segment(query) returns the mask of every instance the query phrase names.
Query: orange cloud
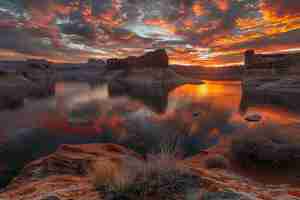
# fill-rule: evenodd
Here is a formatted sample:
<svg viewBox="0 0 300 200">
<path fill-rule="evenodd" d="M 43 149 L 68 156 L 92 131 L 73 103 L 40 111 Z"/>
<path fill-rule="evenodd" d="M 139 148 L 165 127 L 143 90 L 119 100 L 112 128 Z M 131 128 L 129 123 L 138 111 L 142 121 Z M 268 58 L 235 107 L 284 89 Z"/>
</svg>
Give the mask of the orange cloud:
<svg viewBox="0 0 300 200">
<path fill-rule="evenodd" d="M 279 20 L 286 19 L 292 19 L 300 17 L 300 5 L 298 1 L 292 0 L 277 0 L 276 3 L 274 1 L 270 0 L 262 0 L 260 4 L 260 8 L 265 19 L 268 20 L 278 22 Z"/>
<path fill-rule="evenodd" d="M 201 1 L 197 1 L 193 4 L 192 9 L 193 13 L 197 16 L 199 16 L 206 15 L 207 13 L 207 12 L 202 2 Z"/>
<path fill-rule="evenodd" d="M 149 25 L 159 26 L 160 27 L 170 32 L 171 33 L 176 33 L 177 29 L 176 26 L 170 23 L 166 20 L 160 19 L 146 19 L 145 21 L 144 19 L 144 24 Z"/>
<path fill-rule="evenodd" d="M 229 1 L 227 0 L 213 0 L 213 1 L 221 11 L 225 12 L 230 8 Z"/>
</svg>

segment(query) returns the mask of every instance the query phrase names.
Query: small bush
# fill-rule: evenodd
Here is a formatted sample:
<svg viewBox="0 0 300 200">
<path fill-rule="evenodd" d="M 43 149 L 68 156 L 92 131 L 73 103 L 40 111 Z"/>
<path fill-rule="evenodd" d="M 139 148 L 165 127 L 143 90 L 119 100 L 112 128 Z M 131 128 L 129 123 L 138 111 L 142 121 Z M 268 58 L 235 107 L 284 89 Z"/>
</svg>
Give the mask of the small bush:
<svg viewBox="0 0 300 200">
<path fill-rule="evenodd" d="M 234 139 L 232 143 L 231 149 L 231 153 L 234 159 L 244 167 L 257 167 L 269 169 L 275 169 L 300 168 L 300 138 L 296 132 L 289 131 L 288 134 L 278 127 L 268 126 L 266 127 L 259 127 L 248 130 L 241 136 Z"/>
<path fill-rule="evenodd" d="M 211 157 L 206 160 L 205 162 L 205 166 L 209 169 L 224 169 L 228 168 L 228 162 L 225 157 L 220 155 L 216 155 L 216 156 Z"/>
<path fill-rule="evenodd" d="M 98 160 L 94 165 L 90 173 L 92 179 L 96 188 L 105 193 L 105 196 L 108 197 L 112 195 L 114 191 L 118 191 L 118 195 L 123 193 L 123 192 L 128 190 L 128 186 L 132 184 L 136 178 L 137 174 L 135 169 L 140 169 L 142 165 L 142 161 L 137 160 L 132 158 L 125 157 L 122 159 L 106 159 L 108 158 Z"/>
<path fill-rule="evenodd" d="M 174 132 L 166 128 L 165 126 L 159 125 L 154 125 L 152 126 L 148 124 L 148 126 L 144 124 L 139 124 L 132 121 L 127 127 L 128 133 L 124 137 L 120 139 L 117 143 L 135 151 L 142 155 L 146 155 L 150 153 L 153 154 L 159 154 L 161 151 L 163 149 L 173 153 L 180 151 L 181 143 L 180 143 L 183 137 L 182 133 Z"/>
<path fill-rule="evenodd" d="M 100 174 L 94 173 L 93 176 L 99 176 L 94 178 L 96 187 L 100 192 L 105 194 L 105 199 L 128 199 L 132 200 L 137 199 L 175 199 L 181 199 L 190 191 L 194 191 L 200 189 L 200 179 L 188 170 L 177 164 L 174 156 L 169 154 L 162 153 L 145 163 L 141 164 L 141 163 L 131 167 L 117 171 L 118 175 L 104 172 Z M 109 167 L 103 166 L 107 169 L 113 169 Z"/>
</svg>

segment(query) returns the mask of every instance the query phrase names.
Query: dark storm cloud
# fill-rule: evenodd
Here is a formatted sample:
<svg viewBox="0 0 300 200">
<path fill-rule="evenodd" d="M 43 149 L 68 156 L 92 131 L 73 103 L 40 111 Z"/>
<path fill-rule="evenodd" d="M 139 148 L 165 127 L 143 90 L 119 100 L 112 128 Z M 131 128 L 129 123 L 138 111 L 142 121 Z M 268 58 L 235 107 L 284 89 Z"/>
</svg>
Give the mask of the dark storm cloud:
<svg viewBox="0 0 300 200">
<path fill-rule="evenodd" d="M 112 3 L 111 0 L 93 0 L 92 3 L 92 13 L 95 17 L 96 16 L 101 13 L 112 7 Z"/>
<path fill-rule="evenodd" d="M 25 0 L 27 1 L 23 1 L 23 3 L 22 3 L 26 9 L 38 9 L 42 11 L 48 11 L 49 7 L 53 1 L 51 0 Z"/>
<path fill-rule="evenodd" d="M 90 56 L 105 57 L 120 57 L 141 54 L 146 50 L 158 48 L 167 48 L 172 63 L 178 63 L 211 65 L 242 61 L 242 51 L 248 48 L 263 50 L 268 52 L 283 49 L 297 49 L 300 45 L 299 37 L 300 23 L 300 4 L 294 0 L 279 0 L 275 2 L 270 0 L 143 0 L 19 0 L 11 0 L 7 1 L 0 1 L 0 54 L 4 50 L 17 52 L 33 56 L 42 56 L 46 58 L 61 60 L 66 60 L 72 56 L 76 60 L 86 59 Z"/>
<path fill-rule="evenodd" d="M 73 34 L 81 36 L 85 38 L 90 39 L 94 38 L 95 34 L 93 28 L 93 27 L 88 24 L 80 23 L 66 23 L 68 24 L 61 25 L 61 31 L 66 34 Z"/>
<path fill-rule="evenodd" d="M 300 31 L 299 29 L 297 30 L 291 31 L 287 33 L 283 33 L 278 35 L 275 37 L 266 37 L 260 38 L 256 40 L 246 42 L 236 45 L 231 46 L 225 49 L 228 50 L 237 50 L 256 49 L 262 49 L 267 48 L 271 46 L 275 49 L 278 48 L 277 50 L 279 50 L 283 47 L 289 47 L 293 48 L 300 47 Z"/>
<path fill-rule="evenodd" d="M 12 49 L 16 51 L 17 52 L 29 54 L 46 55 L 50 52 L 49 51 L 52 47 L 45 39 L 43 42 L 43 38 L 38 36 L 44 34 L 40 33 L 34 33 L 28 30 L 21 29 L 15 28 L 5 28 L 0 29 L 0 40 L 1 48 L 6 49 Z"/>
</svg>

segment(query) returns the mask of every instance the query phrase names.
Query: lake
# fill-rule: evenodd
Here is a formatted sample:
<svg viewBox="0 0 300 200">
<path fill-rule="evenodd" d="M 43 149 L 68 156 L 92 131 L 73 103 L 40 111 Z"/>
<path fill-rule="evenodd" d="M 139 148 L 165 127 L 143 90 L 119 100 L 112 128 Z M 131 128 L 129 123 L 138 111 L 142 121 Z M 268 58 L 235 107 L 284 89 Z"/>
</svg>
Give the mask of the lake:
<svg viewBox="0 0 300 200">
<path fill-rule="evenodd" d="M 121 85 L 104 84 L 96 86 L 80 83 L 57 83 L 56 88 L 56 93 L 54 97 L 47 99 L 27 101 L 24 107 L 18 110 L 0 112 L 0 132 L 1 136 L 0 165 L 0 173 L 7 176 L 2 176 L 0 181 L 3 186 L 28 162 L 51 153 L 55 151 L 60 144 L 80 144 L 100 142 L 111 142 L 112 137 L 126 144 L 126 135 L 138 132 L 139 134 L 148 135 L 158 134 L 170 138 L 176 134 L 185 134 L 190 149 L 189 154 L 181 155 L 185 157 L 196 154 L 200 150 L 208 148 L 220 143 L 226 141 L 236 134 L 240 134 L 244 129 L 272 124 L 284 129 L 291 128 L 296 129 L 300 127 L 300 114 L 293 112 L 284 106 L 261 102 L 257 102 L 252 99 L 247 99 L 241 90 L 241 81 L 205 81 L 205 84 L 172 86 L 163 88 L 125 88 Z M 245 116 L 255 113 L 262 115 L 262 121 L 255 123 L 244 120 Z"/>
</svg>

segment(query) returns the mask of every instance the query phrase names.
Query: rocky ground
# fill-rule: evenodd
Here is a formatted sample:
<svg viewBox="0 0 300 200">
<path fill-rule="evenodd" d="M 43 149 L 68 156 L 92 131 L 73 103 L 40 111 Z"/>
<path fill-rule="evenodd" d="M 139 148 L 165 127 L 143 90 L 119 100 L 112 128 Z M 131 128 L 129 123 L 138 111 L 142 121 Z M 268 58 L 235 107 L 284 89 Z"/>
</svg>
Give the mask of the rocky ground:
<svg viewBox="0 0 300 200">
<path fill-rule="evenodd" d="M 136 153 L 121 146 L 110 144 L 90 144 L 88 145 L 79 145 L 75 146 L 67 145 L 63 145 L 53 154 L 28 164 L 16 178 L 4 189 L 0 192 L 0 199 L 11 200 L 41 200 L 45 199 L 78 200 L 99 200 L 104 198 L 102 194 L 95 189 L 90 172 L 95 161 L 100 161 L 107 164 L 117 175 L 124 163 L 134 160 L 145 162 L 144 158 Z M 232 171 L 233 167 L 230 164 L 227 169 L 209 169 L 204 165 L 206 158 L 219 154 L 218 149 L 213 149 L 184 160 L 180 160 L 177 162 L 191 169 L 202 179 L 203 185 L 196 199 L 220 200 L 224 199 L 243 200 L 253 199 L 264 200 L 293 200 L 300 199 L 300 188 L 285 184 L 267 184 L 261 183 L 253 179 L 247 178 L 239 173 Z"/>
</svg>

